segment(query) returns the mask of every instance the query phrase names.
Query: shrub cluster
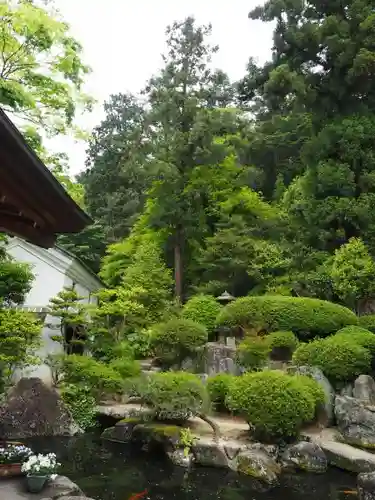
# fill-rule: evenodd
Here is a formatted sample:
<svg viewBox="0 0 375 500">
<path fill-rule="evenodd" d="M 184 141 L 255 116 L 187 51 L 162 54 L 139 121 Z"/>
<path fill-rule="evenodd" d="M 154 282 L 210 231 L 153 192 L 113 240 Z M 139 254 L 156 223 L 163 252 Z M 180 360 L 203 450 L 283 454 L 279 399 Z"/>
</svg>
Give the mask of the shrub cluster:
<svg viewBox="0 0 375 500">
<path fill-rule="evenodd" d="M 85 386 L 69 384 L 66 384 L 62 386 L 61 395 L 63 400 L 68 407 L 75 421 L 82 430 L 86 430 L 95 427 L 96 423 L 96 402 L 91 389 Z"/>
<path fill-rule="evenodd" d="M 248 371 L 252 371 L 264 367 L 268 359 L 270 351 L 270 346 L 266 338 L 253 336 L 249 336 L 242 341 L 239 345 L 237 351 L 237 360 L 240 366 L 241 366 Z"/>
<path fill-rule="evenodd" d="M 123 380 L 120 374 L 112 367 L 94 359 L 94 358 L 87 356 L 74 355 L 64 356 L 63 364 L 64 378 L 64 383 L 72 385 L 78 385 L 89 388 L 94 396 L 98 399 L 105 394 L 113 394 L 122 391 L 123 385 Z"/>
<path fill-rule="evenodd" d="M 222 308 L 222 307 L 213 296 L 201 294 L 193 297 L 187 301 L 182 310 L 182 317 L 196 322 L 202 325 L 207 329 L 208 333 L 212 333 L 215 327 L 216 319 Z"/>
<path fill-rule="evenodd" d="M 293 356 L 293 362 L 298 366 L 306 365 L 319 367 L 328 378 L 334 383 L 354 380 L 358 375 L 368 373 L 371 368 L 371 355 L 369 350 L 347 338 L 345 334 L 324 339 L 318 339 L 308 343 L 299 345 Z"/>
<path fill-rule="evenodd" d="M 207 389 L 210 399 L 214 406 L 216 410 L 221 411 L 227 410 L 225 402 L 227 396 L 229 392 L 230 385 L 235 382 L 237 378 L 233 375 L 226 373 L 220 373 L 213 376 L 208 377 L 207 382 Z"/>
<path fill-rule="evenodd" d="M 173 319 L 168 322 L 157 325 L 153 328 L 151 336 L 152 338 L 152 345 L 156 354 L 163 366 L 168 367 L 175 365 L 181 366 L 182 362 L 187 358 L 196 356 L 197 348 L 205 344 L 208 339 L 207 329 L 202 325 L 188 319 Z"/>
<path fill-rule="evenodd" d="M 243 415 L 252 429 L 256 438 L 266 441 L 291 438 L 297 436 L 303 424 L 307 423 L 313 420 L 317 403 L 322 396 L 318 388 L 314 391 L 312 388 L 316 381 L 307 382 L 305 377 L 297 377 L 278 371 L 263 371 L 255 373 L 249 373 L 237 378 L 236 383 L 231 384 L 227 398 L 227 404 L 230 409 Z"/>
<path fill-rule="evenodd" d="M 259 331 L 263 330 L 267 332 L 278 331 L 293 331 L 301 339 L 314 338 L 315 336 L 324 337 L 334 333 L 345 326 L 357 324 L 357 317 L 352 311 L 340 305 L 317 299 L 281 296 L 258 296 L 240 298 L 224 307 L 219 314 L 217 320 L 217 326 L 224 326 L 232 328 L 253 329 Z"/>
<path fill-rule="evenodd" d="M 182 372 L 166 372 L 164 373 L 156 373 L 151 376 L 138 387 L 138 392 L 143 402 L 153 410 L 155 418 L 162 420 L 186 420 L 192 416 L 198 415 L 207 411 L 209 406 L 209 401 L 206 389 L 199 377 L 193 374 Z"/>
<path fill-rule="evenodd" d="M 289 360 L 294 352 L 298 346 L 298 340 L 294 333 L 290 331 L 280 331 L 278 332 L 273 332 L 268 335 L 267 340 L 269 344 L 271 353 L 271 357 L 275 359 L 284 359 Z"/>
</svg>

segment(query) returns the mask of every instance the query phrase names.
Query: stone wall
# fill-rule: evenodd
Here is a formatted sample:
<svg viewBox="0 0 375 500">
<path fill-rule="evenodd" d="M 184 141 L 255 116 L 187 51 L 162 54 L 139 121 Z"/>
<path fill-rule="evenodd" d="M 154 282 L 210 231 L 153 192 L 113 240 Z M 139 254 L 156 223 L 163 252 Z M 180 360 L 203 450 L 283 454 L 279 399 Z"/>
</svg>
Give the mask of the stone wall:
<svg viewBox="0 0 375 500">
<path fill-rule="evenodd" d="M 210 375 L 214 375 L 218 373 L 229 373 L 237 375 L 240 374 L 240 368 L 235 364 L 236 352 L 236 347 L 230 346 L 220 343 L 207 343 L 204 352 L 204 372 Z"/>
</svg>

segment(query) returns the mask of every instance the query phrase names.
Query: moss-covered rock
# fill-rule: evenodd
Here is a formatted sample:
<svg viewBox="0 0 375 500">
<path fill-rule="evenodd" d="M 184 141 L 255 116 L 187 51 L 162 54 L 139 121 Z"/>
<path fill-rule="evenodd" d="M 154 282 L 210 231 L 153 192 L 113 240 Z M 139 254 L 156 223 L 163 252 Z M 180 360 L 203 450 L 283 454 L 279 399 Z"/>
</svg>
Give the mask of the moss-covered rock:
<svg viewBox="0 0 375 500">
<path fill-rule="evenodd" d="M 260 450 L 257 451 L 253 450 L 248 450 L 246 451 L 240 452 L 236 459 L 236 468 L 239 473 L 246 475 L 270 485 L 274 485 L 278 483 L 278 478 L 281 473 L 281 466 L 270 456 L 266 453 Z"/>
<path fill-rule="evenodd" d="M 180 440 L 181 426 L 173 425 L 155 422 L 150 422 L 146 423 L 142 423 L 137 425 L 133 428 L 132 441 L 140 443 L 143 447 L 148 449 L 162 446 L 167 451 L 172 451 L 178 447 Z"/>
</svg>

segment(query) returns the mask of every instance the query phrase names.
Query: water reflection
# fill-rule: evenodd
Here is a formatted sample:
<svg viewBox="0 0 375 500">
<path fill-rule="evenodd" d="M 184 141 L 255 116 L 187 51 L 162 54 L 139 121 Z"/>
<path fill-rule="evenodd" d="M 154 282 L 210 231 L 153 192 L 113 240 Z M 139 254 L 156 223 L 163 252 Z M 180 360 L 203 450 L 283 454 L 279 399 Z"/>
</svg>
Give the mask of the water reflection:
<svg viewBox="0 0 375 500">
<path fill-rule="evenodd" d="M 227 500 L 351 500 L 356 497 L 349 492 L 355 488 L 355 478 L 338 470 L 333 470 L 322 476 L 304 474 L 284 476 L 279 487 L 268 492 L 262 484 L 222 469 L 197 468 L 189 472 L 181 468 L 174 467 L 162 456 L 151 456 L 147 454 L 140 454 L 126 445 L 102 442 L 97 437 L 88 435 L 77 438 L 58 439 L 54 438 L 32 440 L 28 442 L 36 452 L 55 452 L 62 464 L 62 474 L 66 475 L 76 482 L 89 497 L 102 500 L 129 500 L 132 495 L 146 491 L 148 493 L 139 500 Z"/>
</svg>

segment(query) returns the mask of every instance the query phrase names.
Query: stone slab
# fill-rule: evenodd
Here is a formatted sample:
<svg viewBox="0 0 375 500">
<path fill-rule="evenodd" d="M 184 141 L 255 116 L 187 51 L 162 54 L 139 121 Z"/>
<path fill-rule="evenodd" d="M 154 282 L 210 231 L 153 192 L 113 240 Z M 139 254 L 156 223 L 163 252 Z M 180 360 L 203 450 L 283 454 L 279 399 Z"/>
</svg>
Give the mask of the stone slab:
<svg viewBox="0 0 375 500">
<path fill-rule="evenodd" d="M 25 483 L 23 478 L 19 478 L 15 479 L 0 479 L 0 500 L 41 500 L 46 499 L 45 493 L 35 494 L 28 493 L 25 488 Z"/>
<path fill-rule="evenodd" d="M 375 454 L 366 451 L 338 441 L 337 438 L 337 429 L 324 429 L 321 433 L 313 432 L 304 432 L 304 435 L 308 436 L 312 442 L 314 442 L 319 445 L 326 454 L 329 464 L 344 470 L 357 473 L 375 471 Z"/>
</svg>

